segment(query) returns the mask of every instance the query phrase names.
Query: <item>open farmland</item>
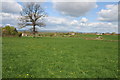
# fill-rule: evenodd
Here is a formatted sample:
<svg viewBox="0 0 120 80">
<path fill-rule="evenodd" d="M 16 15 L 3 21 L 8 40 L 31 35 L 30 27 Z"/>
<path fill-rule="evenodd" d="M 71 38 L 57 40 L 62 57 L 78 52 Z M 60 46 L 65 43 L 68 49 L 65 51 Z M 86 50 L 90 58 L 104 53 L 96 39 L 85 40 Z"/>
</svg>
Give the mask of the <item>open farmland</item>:
<svg viewBox="0 0 120 80">
<path fill-rule="evenodd" d="M 40 38 L 23 37 L 19 38 L 15 37 L 3 37 L 2 42 L 2 50 L 3 54 L 2 57 L 3 61 L 2 72 L 3 78 L 115 78 L 117 77 L 118 67 L 117 69 L 118 63 L 118 41 L 115 40 L 119 39 L 117 35 L 104 35 L 103 38 L 105 40 L 87 40 L 83 38 L 75 37 L 38 37 Z M 95 37 L 92 35 L 80 35 L 83 37 Z"/>
</svg>

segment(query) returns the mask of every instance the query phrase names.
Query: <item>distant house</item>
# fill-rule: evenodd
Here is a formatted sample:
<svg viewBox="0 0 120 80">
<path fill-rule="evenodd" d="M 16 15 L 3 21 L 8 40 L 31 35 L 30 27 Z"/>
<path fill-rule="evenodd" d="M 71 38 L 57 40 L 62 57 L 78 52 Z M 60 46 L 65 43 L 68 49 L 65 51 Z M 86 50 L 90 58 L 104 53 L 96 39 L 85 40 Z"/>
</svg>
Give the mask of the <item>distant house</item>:
<svg viewBox="0 0 120 80">
<path fill-rule="evenodd" d="M 22 36 L 28 36 L 28 34 L 24 33 L 22 33 Z"/>
<path fill-rule="evenodd" d="M 104 35 L 101 33 L 96 33 L 96 35 Z"/>
<path fill-rule="evenodd" d="M 76 35 L 74 34 L 76 33 L 73 32 L 69 33 L 69 35 Z"/>
</svg>

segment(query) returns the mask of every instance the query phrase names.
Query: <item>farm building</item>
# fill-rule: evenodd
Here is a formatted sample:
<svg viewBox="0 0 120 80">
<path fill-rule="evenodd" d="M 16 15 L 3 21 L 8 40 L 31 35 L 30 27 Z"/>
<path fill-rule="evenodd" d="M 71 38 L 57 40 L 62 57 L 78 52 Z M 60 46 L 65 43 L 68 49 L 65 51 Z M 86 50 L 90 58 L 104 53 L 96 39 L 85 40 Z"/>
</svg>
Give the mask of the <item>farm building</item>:
<svg viewBox="0 0 120 80">
<path fill-rule="evenodd" d="M 28 36 L 28 34 L 24 33 L 22 33 L 22 36 Z"/>
</svg>

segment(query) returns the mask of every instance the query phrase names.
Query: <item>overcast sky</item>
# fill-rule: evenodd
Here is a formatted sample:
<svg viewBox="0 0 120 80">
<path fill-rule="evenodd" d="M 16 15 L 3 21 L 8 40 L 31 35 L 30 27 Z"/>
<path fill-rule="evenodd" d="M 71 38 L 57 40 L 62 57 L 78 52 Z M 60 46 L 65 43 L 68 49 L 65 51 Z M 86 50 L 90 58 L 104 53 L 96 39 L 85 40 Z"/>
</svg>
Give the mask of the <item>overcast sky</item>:
<svg viewBox="0 0 120 80">
<path fill-rule="evenodd" d="M 114 32 L 118 33 L 118 13 L 119 15 L 118 8 L 118 3 L 116 2 L 57 2 L 54 0 L 49 0 L 49 2 L 42 2 L 41 6 L 44 8 L 48 15 L 48 16 L 46 19 L 46 24 L 47 26 L 43 28 L 38 29 L 41 30 L 48 30 L 65 31 L 84 32 L 102 32 L 100 33 L 107 32 Z M 24 3 L 25 2 L 17 2 L 23 0 L 9 0 L 13 2 L 2 2 L 2 11 L 0 11 L 0 15 L 2 15 L 2 17 L 0 25 L 4 25 L 2 26 L 8 25 L 12 25 L 18 28 L 17 23 L 18 18 L 20 15 L 20 11 L 22 11 L 22 7 Z M 29 29 L 29 27 L 25 28 L 23 29 Z"/>
</svg>

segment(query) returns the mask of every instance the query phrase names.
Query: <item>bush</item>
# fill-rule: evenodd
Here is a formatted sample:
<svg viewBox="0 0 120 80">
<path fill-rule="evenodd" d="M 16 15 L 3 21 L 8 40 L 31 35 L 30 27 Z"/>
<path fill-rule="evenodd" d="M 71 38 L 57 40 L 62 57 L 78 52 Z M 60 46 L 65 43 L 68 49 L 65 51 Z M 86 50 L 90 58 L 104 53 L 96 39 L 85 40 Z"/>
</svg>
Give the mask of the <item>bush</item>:
<svg viewBox="0 0 120 80">
<path fill-rule="evenodd" d="M 50 36 L 53 37 L 54 35 L 54 33 L 51 33 Z"/>
<path fill-rule="evenodd" d="M 18 33 L 18 31 L 16 30 L 17 29 L 11 26 L 4 26 L 6 27 L 2 28 L 2 36 L 17 36 L 22 35 L 22 33 Z"/>
</svg>

